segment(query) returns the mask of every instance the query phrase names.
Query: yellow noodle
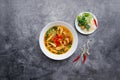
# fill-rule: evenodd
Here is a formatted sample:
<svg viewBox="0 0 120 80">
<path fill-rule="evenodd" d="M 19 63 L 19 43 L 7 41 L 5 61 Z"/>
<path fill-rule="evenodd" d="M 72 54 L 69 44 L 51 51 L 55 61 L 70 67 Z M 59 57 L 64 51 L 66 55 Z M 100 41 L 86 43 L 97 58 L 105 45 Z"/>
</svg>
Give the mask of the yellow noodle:
<svg viewBox="0 0 120 80">
<path fill-rule="evenodd" d="M 54 47 L 56 47 L 56 45 L 54 43 L 50 42 L 48 43 L 50 44 Z"/>
<path fill-rule="evenodd" d="M 55 48 L 57 49 L 55 50 L 60 50 L 64 48 L 64 46 L 60 46 Z"/>
</svg>

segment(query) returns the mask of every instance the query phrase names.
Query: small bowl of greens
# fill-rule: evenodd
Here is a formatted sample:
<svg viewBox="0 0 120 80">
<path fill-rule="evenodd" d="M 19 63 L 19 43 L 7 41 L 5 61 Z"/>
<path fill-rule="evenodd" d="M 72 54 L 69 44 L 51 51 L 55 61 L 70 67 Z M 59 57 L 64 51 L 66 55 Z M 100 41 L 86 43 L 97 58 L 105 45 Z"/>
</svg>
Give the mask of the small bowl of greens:
<svg viewBox="0 0 120 80">
<path fill-rule="evenodd" d="M 75 22 L 76 29 L 81 33 L 84 34 L 90 34 L 94 32 L 98 27 L 98 22 L 96 16 L 90 12 L 83 12 L 79 14 L 76 19 Z"/>
</svg>

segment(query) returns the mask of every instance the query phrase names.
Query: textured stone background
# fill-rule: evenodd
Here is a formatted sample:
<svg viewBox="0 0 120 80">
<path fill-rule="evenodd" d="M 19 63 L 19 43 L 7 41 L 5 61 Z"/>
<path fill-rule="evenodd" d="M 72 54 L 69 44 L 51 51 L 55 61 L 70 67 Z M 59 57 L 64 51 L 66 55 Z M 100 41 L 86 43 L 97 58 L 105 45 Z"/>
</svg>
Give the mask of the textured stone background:
<svg viewBox="0 0 120 80">
<path fill-rule="evenodd" d="M 120 28 L 119 26 L 120 22 L 120 1 L 118 0 L 0 0 L 0 80 L 119 80 L 120 78 L 120 32 L 119 34 Z M 82 35 L 78 32 L 79 41 L 79 45 L 75 53 L 69 58 L 65 60 L 61 61 L 55 61 L 48 58 L 44 55 L 39 47 L 39 41 L 38 43 L 39 34 L 44 26 L 48 23 L 50 22 L 59 20 L 68 22 L 69 23 L 74 27 L 74 21 L 77 15 L 83 11 L 89 11 L 95 14 L 98 19 L 99 25 L 99 29 L 92 34 L 87 36 Z M 84 65 L 79 64 L 81 63 L 75 64 L 71 61 L 77 56 L 80 51 L 79 49 L 86 41 L 86 40 L 90 38 L 94 39 L 93 40 L 93 41 L 90 45 L 90 50 L 91 54 Z"/>
</svg>

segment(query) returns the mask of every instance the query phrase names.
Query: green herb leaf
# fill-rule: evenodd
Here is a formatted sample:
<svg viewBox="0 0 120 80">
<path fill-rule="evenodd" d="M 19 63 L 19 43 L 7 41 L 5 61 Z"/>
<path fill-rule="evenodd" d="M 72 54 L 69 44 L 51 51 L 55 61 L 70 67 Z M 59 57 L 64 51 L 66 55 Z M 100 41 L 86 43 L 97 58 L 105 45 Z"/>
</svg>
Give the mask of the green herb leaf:
<svg viewBox="0 0 120 80">
<path fill-rule="evenodd" d="M 59 49 L 57 54 L 61 54 L 61 51 Z"/>
<path fill-rule="evenodd" d="M 86 23 L 85 17 L 83 15 L 82 17 L 80 16 L 77 17 L 78 25 L 80 26 L 84 26 Z"/>
<path fill-rule="evenodd" d="M 57 26 L 53 26 L 52 29 L 57 30 Z"/>
<path fill-rule="evenodd" d="M 85 21 L 85 16 L 82 16 L 82 20 Z"/>
<path fill-rule="evenodd" d="M 82 17 L 80 16 L 78 16 L 77 19 L 78 22 L 82 20 Z"/>
<path fill-rule="evenodd" d="M 71 48 L 71 44 L 70 45 L 69 43 L 68 48 Z"/>
<path fill-rule="evenodd" d="M 93 16 L 88 13 L 84 13 L 84 14 L 81 15 L 83 16 L 79 16 L 77 17 L 78 25 L 78 26 L 82 27 L 80 26 L 85 26 L 85 29 L 89 30 L 90 26 L 88 25 L 91 21 L 92 17 Z"/>
<path fill-rule="evenodd" d="M 88 24 L 85 26 L 88 31 L 90 27 L 90 26 Z"/>
<path fill-rule="evenodd" d="M 47 39 L 51 31 L 51 29 L 50 29 L 46 32 L 45 36 Z"/>
<path fill-rule="evenodd" d="M 91 15 L 89 13 L 85 13 L 84 12 L 83 16 L 87 17 Z"/>
</svg>

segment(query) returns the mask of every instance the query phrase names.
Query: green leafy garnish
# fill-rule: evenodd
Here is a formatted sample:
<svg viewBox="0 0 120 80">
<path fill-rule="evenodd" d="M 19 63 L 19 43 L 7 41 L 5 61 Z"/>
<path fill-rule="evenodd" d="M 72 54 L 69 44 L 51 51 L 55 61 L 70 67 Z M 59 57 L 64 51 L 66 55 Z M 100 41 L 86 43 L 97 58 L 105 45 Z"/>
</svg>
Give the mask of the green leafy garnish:
<svg viewBox="0 0 120 80">
<path fill-rule="evenodd" d="M 49 29 L 46 33 L 45 37 L 48 38 L 49 35 L 52 31 L 53 33 L 53 29 L 55 33 L 57 29 L 57 26 L 53 26 L 53 27 Z"/>
<path fill-rule="evenodd" d="M 87 23 L 86 25 L 86 29 L 89 30 L 90 27 Z"/>
<path fill-rule="evenodd" d="M 84 15 L 83 17 L 79 16 L 77 17 L 78 23 L 79 24 L 77 25 L 82 26 L 86 24 L 86 22 Z"/>
<path fill-rule="evenodd" d="M 61 51 L 59 49 L 57 54 L 61 54 Z"/>
<path fill-rule="evenodd" d="M 52 29 L 57 30 L 57 26 L 53 26 Z"/>
<path fill-rule="evenodd" d="M 68 48 L 71 48 L 71 44 L 70 45 L 69 43 Z"/>
<path fill-rule="evenodd" d="M 45 36 L 47 39 L 51 31 L 51 29 L 50 29 L 46 32 Z"/>
<path fill-rule="evenodd" d="M 89 24 L 92 18 L 92 14 L 91 16 L 89 13 L 86 13 L 82 14 L 82 15 L 77 17 L 78 25 L 78 26 L 82 27 L 80 26 L 84 26 L 85 28 L 85 29 L 89 30 L 90 28 Z M 83 29 L 84 29 L 84 28 L 83 27 Z"/>
<path fill-rule="evenodd" d="M 87 17 L 91 15 L 88 13 L 84 13 L 85 14 L 81 15 Z"/>
</svg>

